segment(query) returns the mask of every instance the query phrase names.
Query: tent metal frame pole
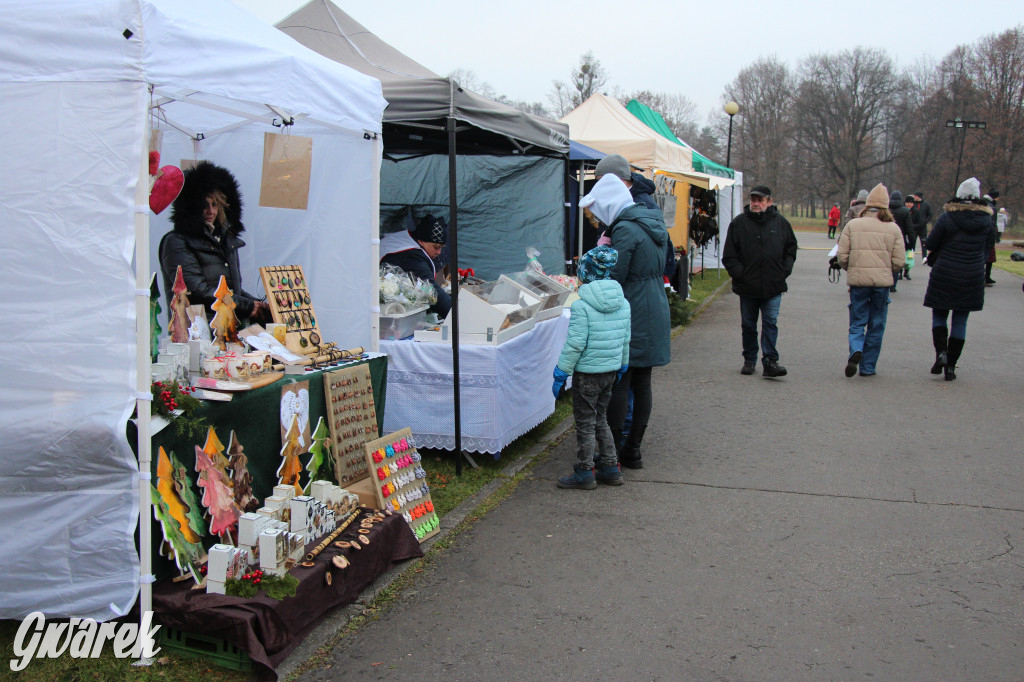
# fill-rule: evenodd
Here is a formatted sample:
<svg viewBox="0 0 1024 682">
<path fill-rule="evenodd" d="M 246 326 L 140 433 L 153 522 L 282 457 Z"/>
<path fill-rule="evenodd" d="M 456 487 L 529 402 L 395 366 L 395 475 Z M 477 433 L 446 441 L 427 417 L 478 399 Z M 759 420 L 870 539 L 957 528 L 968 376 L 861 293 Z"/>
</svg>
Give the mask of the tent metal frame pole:
<svg viewBox="0 0 1024 682">
<path fill-rule="evenodd" d="M 472 468 L 479 468 L 470 456 L 462 450 L 459 347 L 460 343 L 459 302 L 458 243 L 456 139 L 457 122 L 455 118 L 447 117 L 448 143 L 450 254 L 449 268 L 450 272 L 452 303 L 451 313 L 452 319 L 452 345 L 454 433 L 456 456 L 456 476 L 462 476 L 463 458 L 467 460 Z"/>
<path fill-rule="evenodd" d="M 136 343 L 136 389 L 139 397 L 152 392 L 151 357 L 150 296 L 151 278 L 149 253 L 150 247 L 149 195 L 150 191 L 148 156 L 150 138 L 147 108 L 144 126 L 143 151 L 140 155 L 140 165 L 135 197 L 136 211 L 135 215 Z M 149 640 L 149 631 L 145 624 L 146 614 L 153 611 L 151 581 L 153 544 L 151 518 L 151 468 L 152 452 L 151 429 L 151 399 L 138 398 L 136 402 L 137 422 L 138 486 L 140 579 L 139 600 L 139 658 L 136 665 L 150 666 L 154 659 L 144 656 L 144 652 L 154 650 L 154 643 Z"/>
<path fill-rule="evenodd" d="M 585 220 L 582 210 L 577 206 L 578 228 L 577 259 L 581 259 L 583 254 L 584 224 Z M 580 161 L 578 180 L 578 198 L 582 199 L 584 195 L 585 169 L 585 160 Z"/>
</svg>

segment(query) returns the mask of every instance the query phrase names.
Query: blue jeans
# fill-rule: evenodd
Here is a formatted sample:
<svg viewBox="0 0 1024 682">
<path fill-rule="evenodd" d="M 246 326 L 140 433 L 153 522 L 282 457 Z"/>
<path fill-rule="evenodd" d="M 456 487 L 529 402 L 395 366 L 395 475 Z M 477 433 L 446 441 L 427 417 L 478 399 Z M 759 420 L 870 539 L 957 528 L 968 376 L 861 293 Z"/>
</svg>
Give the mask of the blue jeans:
<svg viewBox="0 0 1024 682">
<path fill-rule="evenodd" d="M 861 351 L 863 355 L 860 363 L 860 373 L 865 376 L 876 373 L 876 365 L 880 352 L 886 324 L 890 287 L 871 287 L 851 286 L 850 291 L 849 318 L 849 351 L 850 355 L 857 351 Z"/>
<path fill-rule="evenodd" d="M 616 378 L 616 371 L 592 374 L 578 372 L 573 375 L 573 409 L 577 441 L 577 469 L 590 469 L 595 463 L 600 467 L 615 466 L 618 460 L 616 446 L 606 418 L 607 409 L 612 395 L 612 388 Z"/>
<path fill-rule="evenodd" d="M 782 294 L 769 298 L 759 298 L 740 296 L 743 356 L 747 362 L 756 362 L 758 355 L 758 335 L 757 326 L 759 313 L 761 317 L 761 325 L 760 344 L 763 361 L 771 360 L 778 361 L 779 357 L 776 347 L 778 335 L 777 321 L 780 308 Z"/>
</svg>

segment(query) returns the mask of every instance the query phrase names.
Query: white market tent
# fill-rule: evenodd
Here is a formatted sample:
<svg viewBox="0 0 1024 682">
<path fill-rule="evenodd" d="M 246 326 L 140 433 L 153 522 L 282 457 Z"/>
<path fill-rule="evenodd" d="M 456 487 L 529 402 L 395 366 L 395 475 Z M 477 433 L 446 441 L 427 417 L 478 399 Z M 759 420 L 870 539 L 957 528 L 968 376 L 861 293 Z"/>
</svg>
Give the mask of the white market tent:
<svg viewBox="0 0 1024 682">
<path fill-rule="evenodd" d="M 142 609 L 148 609 L 149 511 L 149 283 L 152 246 L 168 228 L 166 213 L 150 221 L 147 162 L 151 126 L 162 130 L 163 165 L 200 157 L 232 169 L 245 197 L 246 246 L 242 263 L 247 289 L 257 291 L 256 264 L 302 263 L 307 269 L 326 337 L 367 346 L 376 337 L 370 306 L 375 298 L 377 188 L 383 99 L 379 82 L 312 53 L 283 34 L 223 0 L 41 0 L 29 3 L 0 0 L 5 19 L 0 28 L 0 125 L 6 130 L 0 149 L 0 222 L 8 233 L 1 247 L 0 345 L 7 359 L 0 395 L 0 511 L 0 618 L 20 618 L 33 611 L 106 620 L 127 610 L 141 593 Z M 263 134 L 290 120 L 287 132 L 315 139 L 308 211 L 258 207 Z M 125 437 L 126 421 L 140 404 L 138 461 Z M 134 537 L 139 528 L 142 558 Z"/>
</svg>

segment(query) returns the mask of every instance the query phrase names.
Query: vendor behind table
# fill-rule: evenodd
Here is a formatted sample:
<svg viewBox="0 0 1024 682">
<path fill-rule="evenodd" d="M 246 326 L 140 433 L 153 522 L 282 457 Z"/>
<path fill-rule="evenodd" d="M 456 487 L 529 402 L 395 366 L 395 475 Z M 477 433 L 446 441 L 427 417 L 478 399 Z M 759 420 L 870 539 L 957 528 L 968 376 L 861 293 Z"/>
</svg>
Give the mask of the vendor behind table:
<svg viewBox="0 0 1024 682">
<path fill-rule="evenodd" d="M 419 219 L 412 229 L 389 233 L 382 237 L 380 245 L 380 263 L 393 265 L 414 276 L 430 282 L 437 294 L 437 302 L 428 309 L 442 318 L 446 317 L 452 305 L 450 294 L 443 289 L 436 279 L 437 273 L 434 261 L 440 254 L 448 239 L 448 226 L 443 217 L 435 217 L 428 214 Z"/>
</svg>

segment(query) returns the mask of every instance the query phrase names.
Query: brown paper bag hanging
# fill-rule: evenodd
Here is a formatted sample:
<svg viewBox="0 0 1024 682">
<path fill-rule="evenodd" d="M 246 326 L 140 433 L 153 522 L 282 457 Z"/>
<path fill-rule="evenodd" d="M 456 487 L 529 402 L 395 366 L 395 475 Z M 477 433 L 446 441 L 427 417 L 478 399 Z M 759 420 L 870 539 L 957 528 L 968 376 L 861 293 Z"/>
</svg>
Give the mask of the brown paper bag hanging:
<svg viewBox="0 0 1024 682">
<path fill-rule="evenodd" d="M 306 210 L 308 204 L 309 186 L 312 158 L 312 138 L 301 136 L 265 133 L 261 188 L 259 206 Z"/>
</svg>

